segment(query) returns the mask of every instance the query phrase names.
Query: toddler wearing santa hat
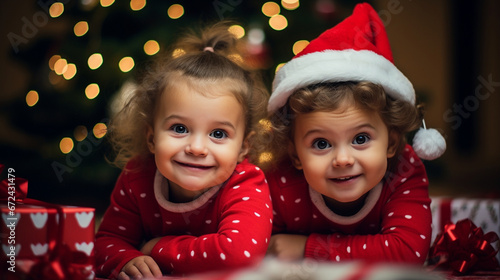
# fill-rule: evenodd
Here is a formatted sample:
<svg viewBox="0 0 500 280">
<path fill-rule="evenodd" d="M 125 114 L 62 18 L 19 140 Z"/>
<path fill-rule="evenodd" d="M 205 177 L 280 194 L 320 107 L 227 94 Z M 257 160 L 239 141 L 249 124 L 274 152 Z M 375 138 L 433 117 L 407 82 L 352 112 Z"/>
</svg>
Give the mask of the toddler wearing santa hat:
<svg viewBox="0 0 500 280">
<path fill-rule="evenodd" d="M 420 108 L 415 101 L 415 94 L 412 84 L 394 65 L 390 46 L 384 26 L 378 15 L 368 3 L 356 5 L 353 14 L 334 27 L 324 32 L 277 72 L 273 85 L 273 92 L 268 105 L 271 127 L 268 135 L 261 135 L 273 159 L 266 173 L 272 196 L 274 210 L 273 233 L 267 253 L 283 259 L 292 260 L 306 257 L 321 260 L 341 261 L 359 259 L 371 261 L 398 262 L 423 264 L 428 253 L 431 236 L 431 217 L 427 174 L 420 158 L 430 160 L 440 156 L 446 147 L 443 137 L 434 129 L 425 129 Z M 404 135 L 420 127 L 411 146 L 406 143 Z"/>
</svg>

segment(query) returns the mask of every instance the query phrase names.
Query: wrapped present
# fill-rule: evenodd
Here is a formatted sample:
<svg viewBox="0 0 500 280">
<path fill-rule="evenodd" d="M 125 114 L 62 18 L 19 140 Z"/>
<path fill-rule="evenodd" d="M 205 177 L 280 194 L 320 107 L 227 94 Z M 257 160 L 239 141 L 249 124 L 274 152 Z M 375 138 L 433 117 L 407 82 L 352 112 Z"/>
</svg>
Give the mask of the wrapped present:
<svg viewBox="0 0 500 280">
<path fill-rule="evenodd" d="M 456 223 L 461 220 L 466 219 L 470 219 L 476 226 L 481 228 L 484 233 L 493 232 L 500 236 L 500 199 L 480 199 L 458 198 L 432 197 L 431 205 L 432 217 L 432 225 L 433 229 L 432 238 L 432 242 L 435 240 L 437 235 L 444 230 L 445 225 L 451 223 Z M 497 258 L 500 262 L 500 254 L 497 254 Z"/>
<path fill-rule="evenodd" d="M 500 242 L 493 236 L 500 236 L 500 199 L 480 199 L 462 198 L 432 197 L 431 207 L 432 215 L 432 242 L 433 246 L 429 255 L 429 263 L 443 267 L 447 266 L 459 280 L 465 277 L 473 277 L 468 279 L 473 279 L 477 276 L 485 279 L 499 277 L 500 273 L 495 263 L 500 262 L 500 253 L 498 253 Z M 450 241 L 456 237 L 456 241 Z"/>
<path fill-rule="evenodd" d="M 94 241 L 95 237 L 94 216 L 95 209 L 86 207 L 62 206 L 27 198 L 27 181 L 13 176 L 9 173 L 9 178 L 0 182 L 0 205 L 2 218 L 1 227 L 1 247 L 0 258 L 2 273 L 8 279 L 47 279 L 51 280 L 74 279 L 94 279 Z"/>
<path fill-rule="evenodd" d="M 451 223 L 446 224 L 443 231 L 438 234 L 430 249 L 428 261 L 430 265 L 436 268 L 443 268 L 447 270 L 451 270 L 453 274 L 457 275 L 466 274 L 477 271 L 500 271 L 500 266 L 499 261 L 494 257 L 498 252 L 499 235 L 492 231 L 485 233 L 469 219 L 464 219 L 459 221 L 455 224 Z"/>
</svg>

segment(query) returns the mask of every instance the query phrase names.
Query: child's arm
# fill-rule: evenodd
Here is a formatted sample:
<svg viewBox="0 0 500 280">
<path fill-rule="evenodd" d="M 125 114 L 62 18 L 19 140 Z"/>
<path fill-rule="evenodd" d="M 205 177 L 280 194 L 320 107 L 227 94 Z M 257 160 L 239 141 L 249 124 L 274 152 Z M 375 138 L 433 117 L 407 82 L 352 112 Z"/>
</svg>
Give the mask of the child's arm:
<svg viewBox="0 0 500 280">
<path fill-rule="evenodd" d="M 245 168 L 237 168 L 236 172 L 219 192 L 219 205 L 216 209 L 220 221 L 212 220 L 206 221 L 207 223 L 218 222 L 218 229 L 216 233 L 203 235 L 198 237 L 186 235 L 178 236 L 166 236 L 161 238 L 152 249 L 151 255 L 157 262 L 162 269 L 167 270 L 174 274 L 203 272 L 203 271 L 235 268 L 252 264 L 264 257 L 269 241 L 272 225 L 272 207 L 268 187 L 262 172 L 253 165 L 245 164 L 238 165 Z"/>
<path fill-rule="evenodd" d="M 305 257 L 338 261 L 356 259 L 379 261 L 402 262 L 424 264 L 429 248 L 431 235 L 431 224 L 430 199 L 428 193 L 428 181 L 423 164 L 413 152 L 406 151 L 398 168 L 398 173 L 390 177 L 390 183 L 386 186 L 393 192 L 382 210 L 380 220 L 382 230 L 376 235 L 310 234 L 305 247 Z"/>
<path fill-rule="evenodd" d="M 142 222 L 134 199 L 127 186 L 127 176 L 122 172 L 111 195 L 111 200 L 110 205 L 105 213 L 98 231 L 96 235 L 96 266 L 97 274 L 105 277 L 112 278 L 117 277 L 124 266 L 133 259 L 145 255 L 137 249 L 143 239 Z"/>
</svg>

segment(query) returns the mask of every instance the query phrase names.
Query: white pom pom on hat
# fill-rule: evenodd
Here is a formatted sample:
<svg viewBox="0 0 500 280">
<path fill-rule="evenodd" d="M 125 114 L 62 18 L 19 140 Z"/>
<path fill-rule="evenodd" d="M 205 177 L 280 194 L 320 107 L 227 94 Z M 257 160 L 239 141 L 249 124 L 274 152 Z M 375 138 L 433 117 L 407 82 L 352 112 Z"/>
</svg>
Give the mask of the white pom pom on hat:
<svg viewBox="0 0 500 280">
<path fill-rule="evenodd" d="M 295 90 L 315 83 L 353 81 L 369 81 L 381 85 L 387 93 L 394 98 L 406 101 L 415 104 L 415 92 L 411 83 L 399 70 L 393 63 L 392 53 L 384 25 L 377 13 L 368 3 L 356 4 L 353 14 L 332 28 L 324 32 L 317 38 L 311 41 L 308 46 L 282 67 L 277 73 L 273 82 L 273 91 L 268 104 L 268 111 L 272 113 L 286 104 L 288 98 Z M 417 155 L 423 159 L 432 160 L 442 155 L 447 147 L 444 139 L 439 132 L 434 129 L 426 129 L 425 126 L 418 131 L 413 142 L 413 146 Z"/>
<path fill-rule="evenodd" d="M 418 130 L 413 139 L 413 147 L 418 156 L 423 159 L 428 160 L 433 160 L 441 156 L 445 152 L 446 148 L 446 143 L 442 135 L 435 129 L 427 129 L 425 125 L 425 121 L 423 121 L 423 127 Z"/>
</svg>

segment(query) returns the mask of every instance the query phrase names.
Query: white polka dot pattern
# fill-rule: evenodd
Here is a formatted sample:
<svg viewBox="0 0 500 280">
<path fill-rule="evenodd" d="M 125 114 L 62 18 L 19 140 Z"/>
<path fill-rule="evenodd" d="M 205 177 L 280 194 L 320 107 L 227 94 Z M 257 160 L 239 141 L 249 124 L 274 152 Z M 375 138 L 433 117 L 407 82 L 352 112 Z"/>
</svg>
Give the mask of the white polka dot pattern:
<svg viewBox="0 0 500 280">
<path fill-rule="evenodd" d="M 139 251 L 118 238 L 110 238 L 105 234 L 110 233 L 125 237 L 129 240 L 142 240 L 141 233 L 146 232 L 155 236 L 162 236 L 150 254 L 157 262 L 161 269 L 168 273 L 193 273 L 226 268 L 235 265 L 239 267 L 243 264 L 252 264 L 255 258 L 264 257 L 269 241 L 273 218 L 272 203 L 266 180 L 261 169 L 245 162 L 237 165 L 235 174 L 221 187 L 209 197 L 203 198 L 203 194 L 192 202 L 163 206 L 162 202 L 158 203 L 155 188 L 163 188 L 163 177 L 155 177 L 154 186 L 146 184 L 144 178 L 138 179 L 141 173 L 131 172 L 121 176 L 112 195 L 111 211 L 107 211 L 96 238 L 96 259 L 99 275 L 110 275 L 112 270 L 116 268 L 121 257 L 133 256 Z M 204 199 L 203 204 L 193 207 L 199 199 Z M 173 209 L 176 206 L 191 210 L 183 211 Z M 136 214 L 144 214 L 144 218 Z M 141 229 L 142 224 L 147 228 Z"/>
<path fill-rule="evenodd" d="M 310 187 L 304 179 L 293 167 L 281 169 L 268 174 L 273 204 L 276 231 L 282 232 L 288 229 L 294 233 L 313 234 L 308 240 L 305 250 L 305 257 L 313 258 L 320 257 L 322 261 L 326 255 L 331 261 L 339 261 L 359 259 L 412 262 L 424 262 L 429 248 L 429 237 L 431 233 L 431 227 L 427 178 L 424 166 L 411 147 L 407 145 L 405 150 L 399 158 L 400 162 L 393 173 L 388 173 L 379 193 L 370 192 L 365 201 L 365 206 L 355 215 L 348 217 L 337 215 L 327 207 L 322 196 L 315 197 L 309 192 Z M 318 232 L 331 232 L 331 234 L 318 234 Z M 404 242 L 405 246 L 398 246 Z"/>
</svg>

